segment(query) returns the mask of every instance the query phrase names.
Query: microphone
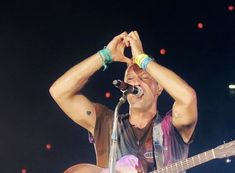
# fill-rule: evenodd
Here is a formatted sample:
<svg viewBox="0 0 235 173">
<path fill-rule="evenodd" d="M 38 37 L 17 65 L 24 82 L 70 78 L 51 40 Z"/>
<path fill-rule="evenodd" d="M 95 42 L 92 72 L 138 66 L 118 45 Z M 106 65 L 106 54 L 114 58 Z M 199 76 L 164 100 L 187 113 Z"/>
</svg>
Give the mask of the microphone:
<svg viewBox="0 0 235 173">
<path fill-rule="evenodd" d="M 133 94 L 139 97 L 143 95 L 143 89 L 139 86 L 134 86 L 124 82 L 124 81 L 119 80 L 115 80 L 111 83 L 114 83 L 112 84 L 126 94 Z"/>
</svg>

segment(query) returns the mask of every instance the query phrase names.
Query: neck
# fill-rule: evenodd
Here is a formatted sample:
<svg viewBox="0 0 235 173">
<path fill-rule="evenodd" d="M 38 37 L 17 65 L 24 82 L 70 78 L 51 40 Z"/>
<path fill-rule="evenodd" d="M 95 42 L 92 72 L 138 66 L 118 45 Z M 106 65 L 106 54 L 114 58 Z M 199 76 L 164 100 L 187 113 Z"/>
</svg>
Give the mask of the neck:
<svg viewBox="0 0 235 173">
<path fill-rule="evenodd" d="M 138 128 L 144 128 L 151 120 L 152 122 L 153 117 L 157 114 L 157 96 L 152 104 L 146 105 L 145 103 L 145 106 L 137 107 L 130 105 L 129 110 L 129 122 L 133 125 Z"/>
<path fill-rule="evenodd" d="M 136 127 L 141 129 L 145 127 L 154 117 L 156 115 L 157 111 L 156 108 L 154 111 L 148 110 L 150 111 L 142 111 L 138 109 L 130 109 L 129 114 L 130 114 L 129 118 L 129 122 Z"/>
</svg>

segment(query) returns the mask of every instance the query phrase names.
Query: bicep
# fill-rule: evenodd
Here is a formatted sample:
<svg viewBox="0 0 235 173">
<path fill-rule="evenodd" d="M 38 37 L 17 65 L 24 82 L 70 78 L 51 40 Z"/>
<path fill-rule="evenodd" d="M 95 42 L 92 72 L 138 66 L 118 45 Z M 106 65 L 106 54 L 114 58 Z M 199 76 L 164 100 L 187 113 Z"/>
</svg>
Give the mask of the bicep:
<svg viewBox="0 0 235 173">
<path fill-rule="evenodd" d="M 172 109 L 172 123 L 174 126 L 178 131 L 182 137 L 185 142 L 187 143 L 190 139 L 194 131 L 196 125 L 197 119 L 197 113 L 198 115 L 197 108 L 197 104 L 195 99 L 192 103 L 188 104 L 182 104 L 175 102 Z"/>
<path fill-rule="evenodd" d="M 94 132 L 95 125 L 96 121 L 96 108 L 92 102 L 86 97 L 84 95 L 78 94 L 80 95 L 74 95 L 70 97 L 61 99 L 56 101 L 60 107 L 73 121 L 81 126 L 86 129 L 93 134 Z"/>
</svg>

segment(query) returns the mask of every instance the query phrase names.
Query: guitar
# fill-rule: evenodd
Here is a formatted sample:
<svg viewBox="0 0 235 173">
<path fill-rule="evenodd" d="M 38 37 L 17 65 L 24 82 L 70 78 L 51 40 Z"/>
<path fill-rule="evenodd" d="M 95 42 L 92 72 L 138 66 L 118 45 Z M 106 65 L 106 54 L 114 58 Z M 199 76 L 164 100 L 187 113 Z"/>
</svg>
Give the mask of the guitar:
<svg viewBox="0 0 235 173">
<path fill-rule="evenodd" d="M 165 167 L 163 167 L 148 173 L 177 173 L 188 170 L 189 169 L 199 165 L 207 162 L 211 160 L 225 158 L 235 155 L 235 140 L 232 141 L 224 144 L 223 144 L 212 149 L 194 156 L 182 160 L 174 163 Z M 116 173 L 138 173 L 140 172 L 136 170 L 137 165 L 139 165 L 138 160 L 138 158 L 132 155 L 126 155 L 118 160 L 116 164 Z M 107 168 L 103 168 L 90 164 L 79 164 L 70 168 L 63 173 L 109 173 L 109 169 Z"/>
</svg>

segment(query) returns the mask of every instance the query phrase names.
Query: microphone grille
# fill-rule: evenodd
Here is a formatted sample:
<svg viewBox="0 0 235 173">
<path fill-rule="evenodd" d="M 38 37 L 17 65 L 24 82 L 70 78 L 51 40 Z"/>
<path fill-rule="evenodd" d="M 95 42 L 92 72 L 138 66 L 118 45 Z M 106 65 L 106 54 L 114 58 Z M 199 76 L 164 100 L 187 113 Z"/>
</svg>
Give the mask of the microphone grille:
<svg viewBox="0 0 235 173">
<path fill-rule="evenodd" d="M 118 80 L 113 80 L 112 84 L 116 86 L 118 84 Z"/>
</svg>

